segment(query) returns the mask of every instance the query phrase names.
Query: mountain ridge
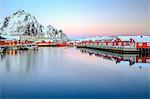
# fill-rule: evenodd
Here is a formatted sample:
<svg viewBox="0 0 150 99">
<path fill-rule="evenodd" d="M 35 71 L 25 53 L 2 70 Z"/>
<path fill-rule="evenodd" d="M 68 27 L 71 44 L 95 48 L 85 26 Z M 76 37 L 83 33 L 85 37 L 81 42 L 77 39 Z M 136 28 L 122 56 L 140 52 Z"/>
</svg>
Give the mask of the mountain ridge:
<svg viewBox="0 0 150 99">
<path fill-rule="evenodd" d="M 38 38 L 44 38 L 49 39 L 55 41 L 53 40 L 60 41 L 67 41 L 68 39 L 66 34 L 61 30 L 59 30 L 50 25 L 49 25 L 45 27 L 37 21 L 36 17 L 31 14 L 30 13 L 25 11 L 26 10 L 19 10 L 14 13 L 13 13 L 9 16 L 5 17 L 3 21 L 0 21 L 0 34 L 3 35 L 11 35 L 15 34 L 22 35 L 29 35 L 34 36 Z"/>
</svg>

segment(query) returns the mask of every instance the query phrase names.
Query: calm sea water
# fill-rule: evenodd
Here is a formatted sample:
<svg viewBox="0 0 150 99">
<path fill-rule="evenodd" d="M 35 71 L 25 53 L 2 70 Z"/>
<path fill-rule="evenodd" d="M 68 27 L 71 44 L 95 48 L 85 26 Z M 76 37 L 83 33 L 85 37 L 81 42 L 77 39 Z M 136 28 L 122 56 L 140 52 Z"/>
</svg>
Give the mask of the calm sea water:
<svg viewBox="0 0 150 99">
<path fill-rule="evenodd" d="M 131 97 L 139 98 L 137 97 L 148 99 L 150 94 L 150 63 L 136 63 L 130 66 L 128 61 L 122 61 L 118 63 L 115 61 L 107 57 L 104 57 L 85 52 L 85 50 L 73 48 L 57 48 L 39 48 L 39 50 L 33 51 L 20 51 L 16 53 L 12 52 L 6 55 L 0 55 L 0 94 L 2 98 L 21 97 L 52 97 L 54 96 L 75 97 Z"/>
</svg>

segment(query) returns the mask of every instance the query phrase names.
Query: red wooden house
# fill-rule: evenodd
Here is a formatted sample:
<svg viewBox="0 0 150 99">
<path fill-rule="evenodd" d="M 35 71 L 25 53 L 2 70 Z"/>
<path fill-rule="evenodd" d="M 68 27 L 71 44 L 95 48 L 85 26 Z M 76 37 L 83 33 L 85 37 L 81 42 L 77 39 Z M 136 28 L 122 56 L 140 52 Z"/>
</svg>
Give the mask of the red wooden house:
<svg viewBox="0 0 150 99">
<path fill-rule="evenodd" d="M 134 39 L 130 38 L 124 39 L 120 37 L 121 38 L 118 37 L 116 38 L 112 41 L 112 46 L 130 46 L 134 44 L 135 44 L 135 43 Z"/>
</svg>

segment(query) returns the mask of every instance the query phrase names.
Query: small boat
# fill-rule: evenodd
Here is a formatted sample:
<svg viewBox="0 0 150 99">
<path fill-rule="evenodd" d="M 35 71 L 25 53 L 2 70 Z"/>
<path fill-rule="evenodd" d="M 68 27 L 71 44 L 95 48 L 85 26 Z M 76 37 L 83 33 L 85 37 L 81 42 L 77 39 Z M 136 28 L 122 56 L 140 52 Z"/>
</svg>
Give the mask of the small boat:
<svg viewBox="0 0 150 99">
<path fill-rule="evenodd" d="M 25 46 L 21 46 L 20 49 L 21 50 L 27 50 L 29 49 Z"/>
<path fill-rule="evenodd" d="M 36 45 L 24 45 L 19 49 L 22 50 L 34 50 L 38 49 L 38 46 Z"/>
<path fill-rule="evenodd" d="M 25 47 L 29 50 L 34 50 L 38 49 L 38 46 L 36 45 L 28 45 Z"/>
</svg>

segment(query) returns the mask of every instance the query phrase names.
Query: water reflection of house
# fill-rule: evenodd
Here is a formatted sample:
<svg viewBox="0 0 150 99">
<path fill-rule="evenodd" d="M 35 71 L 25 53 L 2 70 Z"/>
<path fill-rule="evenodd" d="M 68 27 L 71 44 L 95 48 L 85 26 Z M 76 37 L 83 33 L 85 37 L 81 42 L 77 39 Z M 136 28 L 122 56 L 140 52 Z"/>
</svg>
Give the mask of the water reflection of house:
<svg viewBox="0 0 150 99">
<path fill-rule="evenodd" d="M 136 58 L 136 63 L 150 63 L 150 55 L 146 56 L 145 55 L 141 56 L 143 55 L 138 55 Z"/>
<path fill-rule="evenodd" d="M 36 51 L 27 51 L 29 52 L 20 51 L 16 53 L 13 53 L 13 51 L 8 51 L 10 52 L 3 55 L 1 55 L 2 62 L 3 66 L 3 68 L 5 68 L 7 72 L 14 72 L 21 75 L 27 75 L 30 71 L 34 70 L 36 65 L 33 65 L 38 61 L 35 59 Z M 22 56 L 18 55 L 20 54 L 24 54 Z M 11 55 L 11 57 L 8 56 Z"/>
<path fill-rule="evenodd" d="M 103 59 L 112 60 L 116 61 L 116 63 L 120 63 L 122 61 L 128 61 L 130 66 L 131 65 L 132 65 L 136 63 L 150 63 L 150 55 L 145 54 L 147 55 L 142 54 L 144 55 L 138 54 L 121 54 L 109 52 L 96 50 L 90 49 L 79 49 L 82 51 L 80 52 L 87 53 L 91 56 L 92 55 L 94 55 L 98 57 L 102 57 Z"/>
</svg>

